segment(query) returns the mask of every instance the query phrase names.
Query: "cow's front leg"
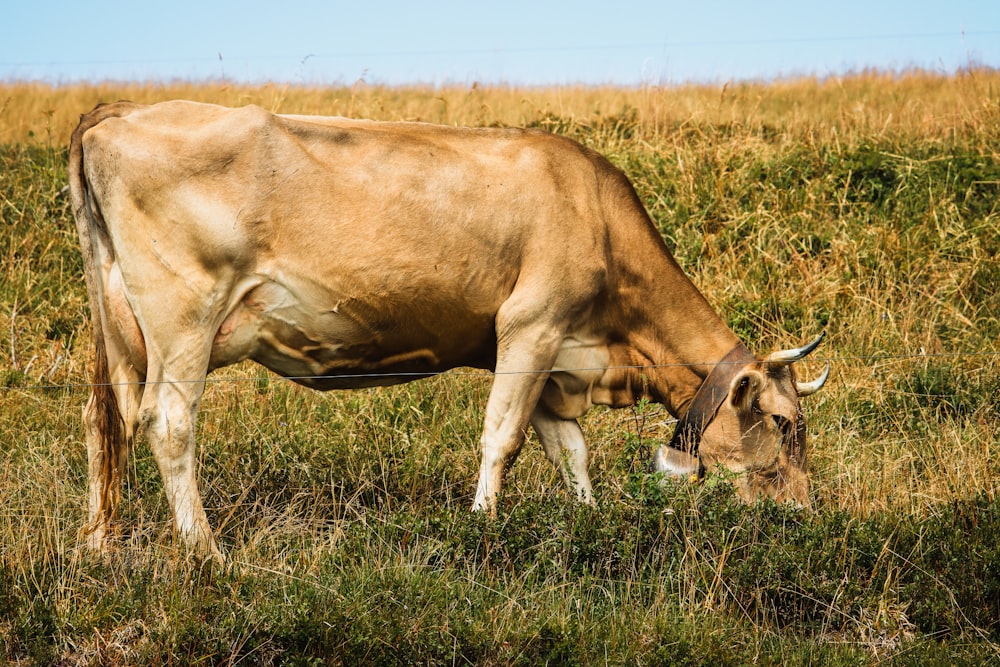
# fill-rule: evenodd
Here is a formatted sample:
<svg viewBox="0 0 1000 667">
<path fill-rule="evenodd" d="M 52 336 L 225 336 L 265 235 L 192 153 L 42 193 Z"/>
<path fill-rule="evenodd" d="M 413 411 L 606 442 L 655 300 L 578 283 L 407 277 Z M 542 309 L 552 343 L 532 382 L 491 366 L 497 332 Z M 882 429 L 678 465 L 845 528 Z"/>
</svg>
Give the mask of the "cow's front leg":
<svg viewBox="0 0 1000 667">
<path fill-rule="evenodd" d="M 485 510 L 495 512 L 497 496 L 502 486 L 505 469 L 514 459 L 523 444 L 531 415 L 534 411 L 557 353 L 561 338 L 556 332 L 560 330 L 542 317 L 545 303 L 520 303 L 513 297 L 498 313 L 498 354 L 494 381 L 487 404 L 484 428 L 481 440 L 482 456 L 478 485 L 473 510 Z"/>
<path fill-rule="evenodd" d="M 484 429 L 481 439 L 482 458 L 476 496 L 473 506 L 474 511 L 485 510 L 495 512 L 497 496 L 502 486 L 505 468 L 513 461 L 523 444 L 530 415 L 539 396 L 546 376 L 539 378 L 527 374 L 522 375 L 498 371 L 487 405 Z"/>
<path fill-rule="evenodd" d="M 582 430 L 575 419 L 562 419 L 539 403 L 532 414 L 530 421 L 540 441 L 549 460 L 561 471 L 567 487 L 574 492 L 579 500 L 590 505 L 593 501 L 593 492 L 588 470 L 589 464 L 589 456 Z"/>
</svg>

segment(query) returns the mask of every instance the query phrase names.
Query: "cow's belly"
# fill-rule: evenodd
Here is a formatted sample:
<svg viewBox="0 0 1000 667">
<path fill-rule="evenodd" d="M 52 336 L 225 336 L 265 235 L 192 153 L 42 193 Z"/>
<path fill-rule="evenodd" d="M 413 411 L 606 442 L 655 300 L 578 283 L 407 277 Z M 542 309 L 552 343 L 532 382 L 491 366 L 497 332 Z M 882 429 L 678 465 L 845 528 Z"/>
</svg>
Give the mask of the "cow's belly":
<svg viewBox="0 0 1000 667">
<path fill-rule="evenodd" d="M 488 366 L 490 354 L 468 344 L 478 337 L 490 338 L 488 332 L 465 337 L 461 342 L 429 337 L 426 330 L 416 323 L 416 314 L 395 311 L 395 317 L 371 317 L 371 306 L 348 301 L 326 306 L 317 305 L 328 299 L 304 299 L 277 282 L 269 281 L 250 290 L 221 324 L 213 342 L 210 370 L 248 359 L 253 359 L 275 372 L 317 390 L 398 384 L 460 365 Z M 486 328 L 484 323 L 472 330 Z"/>
</svg>

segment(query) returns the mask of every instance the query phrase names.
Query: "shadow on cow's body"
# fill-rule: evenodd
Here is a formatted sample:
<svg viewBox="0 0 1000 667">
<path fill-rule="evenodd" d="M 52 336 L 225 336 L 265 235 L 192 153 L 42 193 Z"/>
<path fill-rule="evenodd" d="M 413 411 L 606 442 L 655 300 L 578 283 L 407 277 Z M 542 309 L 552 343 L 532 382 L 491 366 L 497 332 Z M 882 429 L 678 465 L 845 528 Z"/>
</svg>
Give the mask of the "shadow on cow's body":
<svg viewBox="0 0 1000 667">
<path fill-rule="evenodd" d="M 740 493 L 808 503 L 805 434 L 798 398 L 823 384 L 797 385 L 791 364 L 815 345 L 758 360 L 747 352 L 674 261 L 625 176 L 602 156 L 568 139 L 535 130 L 465 129 L 423 124 L 275 115 L 253 106 L 237 109 L 177 101 L 148 106 L 123 103 L 102 105 L 83 117 L 72 137 L 69 168 L 73 208 L 85 262 L 96 344 L 95 389 L 84 411 L 89 464 L 89 544 L 101 549 L 113 517 L 128 444 L 141 429 L 154 452 L 179 533 L 192 545 L 219 554 L 195 482 L 195 420 L 207 372 L 249 358 L 304 385 L 321 390 L 391 384 L 461 366 L 496 370 L 481 440 L 482 462 L 474 509 L 494 509 L 505 464 L 521 448 L 528 423 L 581 501 L 592 502 L 586 445 L 577 420 L 595 404 L 625 407 L 644 397 L 663 404 L 673 415 L 685 415 L 701 388 L 715 393 L 682 443 L 659 454 L 660 469 L 681 473 L 719 465 L 741 473 Z"/>
</svg>

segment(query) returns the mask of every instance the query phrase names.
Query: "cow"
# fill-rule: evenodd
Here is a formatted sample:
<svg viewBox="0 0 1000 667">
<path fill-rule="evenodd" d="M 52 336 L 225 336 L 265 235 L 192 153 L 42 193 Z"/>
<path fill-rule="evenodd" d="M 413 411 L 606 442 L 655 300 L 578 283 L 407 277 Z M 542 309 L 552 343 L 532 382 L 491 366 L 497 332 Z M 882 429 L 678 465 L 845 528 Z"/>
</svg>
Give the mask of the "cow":
<svg viewBox="0 0 1000 667">
<path fill-rule="evenodd" d="M 678 266 L 626 176 L 598 153 L 570 139 L 537 130 L 451 127 L 419 123 L 276 114 L 257 107 L 231 108 L 177 100 L 147 106 L 126 102 L 101 105 L 83 116 L 70 141 L 69 163 L 71 205 L 82 250 L 95 347 L 92 390 L 83 411 L 88 464 L 87 546 L 104 549 L 113 530 L 127 452 L 139 434 L 148 442 L 161 474 L 176 533 L 198 552 L 222 558 L 201 501 L 196 479 L 195 421 L 208 372 L 249 358 L 302 385 L 321 390 L 391 385 L 465 366 L 494 372 L 480 441 L 481 465 L 472 509 L 495 512 L 505 467 L 521 449 L 529 425 L 579 501 L 594 503 L 584 436 L 577 420 L 596 404 L 622 408 L 646 397 L 681 419 L 673 440 L 656 453 L 656 469 L 675 474 L 701 473 L 718 466 L 735 472 L 738 495 L 808 504 L 806 433 L 798 398 L 820 389 L 830 369 L 812 382 L 797 382 L 792 364 L 813 350 L 821 339 L 759 359 L 749 352 Z"/>
</svg>

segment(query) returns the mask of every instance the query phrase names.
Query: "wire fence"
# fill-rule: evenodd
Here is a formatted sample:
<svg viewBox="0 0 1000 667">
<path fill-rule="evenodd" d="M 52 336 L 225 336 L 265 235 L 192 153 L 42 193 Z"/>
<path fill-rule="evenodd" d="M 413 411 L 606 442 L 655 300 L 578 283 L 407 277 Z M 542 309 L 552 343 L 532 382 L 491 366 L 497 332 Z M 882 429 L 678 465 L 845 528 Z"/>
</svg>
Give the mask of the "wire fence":
<svg viewBox="0 0 1000 667">
<path fill-rule="evenodd" d="M 646 49 L 679 48 L 728 47 L 814 44 L 819 43 L 927 40 L 1000 36 L 1000 30 L 953 30 L 951 31 L 911 33 L 883 33 L 863 35 L 801 36 L 766 38 L 683 40 L 666 39 L 658 42 L 640 42 L 555 46 L 495 47 L 412 49 L 388 51 L 373 50 L 299 54 L 239 54 L 224 56 L 221 52 L 205 56 L 185 57 L 34 60 L 0 62 L 0 68 L 28 67 L 117 66 L 160 65 L 179 65 L 217 62 L 229 58 L 233 60 L 272 63 L 293 61 L 301 64 L 308 60 L 338 60 L 348 58 L 391 58 L 454 57 L 485 55 L 527 55 L 553 53 L 569 54 L 590 52 L 631 51 Z"/>
<path fill-rule="evenodd" d="M 323 85 L 332 81 L 342 85 L 356 79 L 391 85 L 434 82 L 455 84 L 470 80 L 506 83 L 517 82 L 531 86 L 571 82 L 641 84 L 770 77 L 807 70 L 822 74 L 844 73 L 869 66 L 895 72 L 919 67 L 957 71 L 972 65 L 992 63 L 996 56 L 992 44 L 1000 30 L 954 30 L 949 31 L 885 32 L 873 34 L 803 35 L 752 38 L 688 39 L 580 44 L 534 44 L 506 47 L 469 46 L 416 48 L 352 49 L 290 53 L 225 52 L 207 48 L 198 55 L 172 55 L 137 58 L 29 57 L 0 61 L 0 79 L 49 81 L 59 83 L 104 80 L 118 81 L 221 80 L 255 84 L 271 82 Z M 808 59 L 803 50 L 811 46 L 820 49 L 866 49 L 852 66 L 842 53 L 828 64 Z M 787 68 L 784 58 L 770 58 L 751 68 L 745 56 L 746 50 L 783 51 L 800 63 L 797 68 Z M 900 45 L 911 45 L 889 57 L 881 51 Z M 716 63 L 721 60 L 727 64 L 721 72 Z"/>
<path fill-rule="evenodd" d="M 581 373 L 626 370 L 645 371 L 659 368 L 712 366 L 727 362 L 711 361 L 639 365 L 621 365 L 500 371 L 458 368 L 439 371 L 389 372 L 361 372 L 325 375 L 305 375 L 285 376 L 276 374 L 272 377 L 295 382 L 320 382 L 326 380 L 371 380 L 405 378 L 413 380 L 444 376 L 459 377 L 489 377 L 499 375 L 532 375 L 556 373 Z M 207 376 L 196 378 L 102 384 L 89 382 L 69 383 L 46 383 L 0 386 L 0 393 L 23 392 L 47 392 L 91 389 L 100 386 L 121 386 L 165 384 L 230 384 L 258 383 L 265 379 L 259 376 L 247 377 Z M 864 355 L 818 356 L 810 357 L 811 361 L 835 364 L 865 362 L 872 364 L 887 361 L 907 360 L 974 359 L 994 359 L 1000 357 L 1000 350 L 987 352 L 887 353 Z"/>
</svg>

